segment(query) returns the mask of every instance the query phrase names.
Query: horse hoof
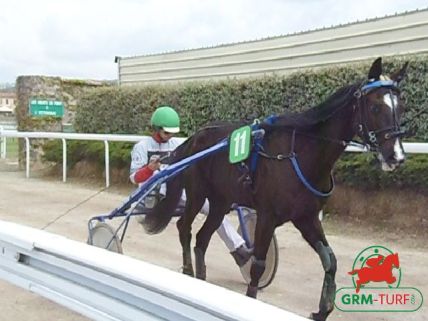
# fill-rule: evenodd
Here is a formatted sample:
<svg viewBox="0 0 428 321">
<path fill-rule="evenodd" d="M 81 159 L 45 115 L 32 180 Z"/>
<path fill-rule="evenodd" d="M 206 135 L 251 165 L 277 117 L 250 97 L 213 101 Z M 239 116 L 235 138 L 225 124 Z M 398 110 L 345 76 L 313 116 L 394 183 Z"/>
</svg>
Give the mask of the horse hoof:
<svg viewBox="0 0 428 321">
<path fill-rule="evenodd" d="M 183 267 L 182 272 L 184 274 L 188 275 L 192 277 L 194 277 L 194 272 L 192 267 Z"/>
<path fill-rule="evenodd" d="M 197 262 L 196 267 L 196 278 L 202 280 L 206 280 L 206 265 L 199 262 L 199 265 Z"/>
<path fill-rule="evenodd" d="M 322 317 L 320 313 L 314 313 L 314 312 L 310 314 L 309 319 L 317 321 L 324 321 L 327 319 L 324 317 Z"/>
<path fill-rule="evenodd" d="M 204 252 L 200 249 L 196 247 L 194 249 L 195 257 L 196 277 L 197 278 L 202 280 L 206 280 L 206 267 L 204 257 Z"/>
<path fill-rule="evenodd" d="M 257 298 L 257 295 L 258 287 L 248 286 L 247 289 L 246 295 L 249 297 L 256 298 Z"/>
<path fill-rule="evenodd" d="M 196 276 L 196 278 L 202 280 L 206 280 L 206 269 L 203 270 L 205 271 L 197 271 Z"/>
</svg>

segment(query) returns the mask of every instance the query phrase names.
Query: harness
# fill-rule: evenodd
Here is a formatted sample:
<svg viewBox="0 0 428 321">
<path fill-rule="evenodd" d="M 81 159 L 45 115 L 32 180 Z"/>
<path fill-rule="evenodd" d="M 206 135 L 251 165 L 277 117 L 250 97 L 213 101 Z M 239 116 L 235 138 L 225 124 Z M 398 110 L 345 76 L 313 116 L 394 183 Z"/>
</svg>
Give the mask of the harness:
<svg viewBox="0 0 428 321">
<path fill-rule="evenodd" d="M 366 148 L 371 151 L 377 151 L 379 146 L 378 141 L 378 136 L 384 132 L 384 140 L 392 139 L 404 135 L 404 131 L 401 130 L 398 120 L 395 102 L 392 98 L 392 90 L 397 84 L 391 80 L 379 80 L 363 84 L 354 94 L 357 100 L 357 105 L 359 116 L 358 130 L 363 141 L 363 143 L 351 140 L 347 141 L 315 136 L 305 135 L 317 139 L 326 140 L 340 144 L 346 147 L 350 145 Z M 253 136 L 253 146 L 250 157 L 250 170 L 243 161 L 240 165 L 241 170 L 246 171 L 243 176 L 246 181 L 251 183 L 251 178 L 256 170 L 259 157 L 280 161 L 288 159 L 291 163 L 296 174 L 304 186 L 315 195 L 319 197 L 327 197 L 331 195 L 334 189 L 335 185 L 332 173 L 330 173 L 330 187 L 328 191 L 324 192 L 317 189 L 308 181 L 300 167 L 295 150 L 294 152 L 296 129 L 292 130 L 291 150 L 288 155 L 281 154 L 273 155 L 266 153 L 263 147 L 264 129 L 260 128 L 261 123 L 258 119 L 251 125 Z M 393 116 L 393 126 L 387 127 L 374 131 L 369 130 L 367 124 L 367 113 L 366 108 L 361 108 L 361 98 L 370 92 L 381 87 L 385 87 L 390 88 L 389 92 L 392 104 Z M 273 115 L 266 118 L 262 123 L 270 125 L 274 124 L 279 117 Z"/>
<path fill-rule="evenodd" d="M 362 86 L 360 90 L 356 91 L 354 95 L 357 99 L 357 107 L 359 111 L 359 121 L 358 130 L 365 144 L 370 151 L 377 151 L 379 147 L 378 138 L 382 133 L 385 140 L 397 138 L 405 135 L 405 131 L 400 129 L 400 125 L 398 122 L 397 110 L 393 96 L 392 90 L 397 88 L 396 82 L 389 80 L 379 80 L 377 81 L 370 82 Z M 361 108 L 360 106 L 362 97 L 363 97 L 372 91 L 381 87 L 389 88 L 389 93 L 392 104 L 393 125 L 389 127 L 385 127 L 374 131 L 370 131 L 367 126 L 367 109 Z"/>
<path fill-rule="evenodd" d="M 274 156 L 270 155 L 265 152 L 262 144 L 264 135 L 260 136 L 254 139 L 254 147 L 252 151 L 251 158 L 251 174 L 254 173 L 257 166 L 257 162 L 260 156 L 268 159 L 281 161 L 284 160 L 289 159 L 291 163 L 296 174 L 305 187 L 314 194 L 319 197 L 327 197 L 331 195 L 333 191 L 335 186 L 334 181 L 332 174 L 330 174 L 330 188 L 327 192 L 323 192 L 318 190 L 307 180 L 300 167 L 297 157 L 297 155 L 294 150 L 296 130 L 293 130 L 292 135 L 291 147 L 291 151 L 288 155 L 278 154 Z M 267 118 L 268 124 L 273 124 L 276 120 L 278 116 L 271 116 Z M 260 123 L 257 123 L 257 129 L 260 125 Z"/>
<path fill-rule="evenodd" d="M 251 126 L 251 127 L 253 133 L 254 141 L 254 147 L 251 154 L 250 169 L 251 173 L 254 173 L 256 169 L 259 156 L 262 153 L 263 149 L 262 143 L 263 143 L 264 134 L 264 130 L 260 128 L 260 122 L 257 118 Z M 271 115 L 264 120 L 264 123 L 270 125 L 274 124 L 278 117 L 279 116 L 273 115 Z"/>
</svg>

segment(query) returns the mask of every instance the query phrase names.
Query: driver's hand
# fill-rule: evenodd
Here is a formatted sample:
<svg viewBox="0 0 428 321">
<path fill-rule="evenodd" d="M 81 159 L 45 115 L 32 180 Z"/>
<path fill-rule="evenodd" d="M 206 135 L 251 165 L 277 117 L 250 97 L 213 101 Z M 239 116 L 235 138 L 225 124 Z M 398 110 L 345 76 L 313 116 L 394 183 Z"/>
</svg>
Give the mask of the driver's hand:
<svg viewBox="0 0 428 321">
<path fill-rule="evenodd" d="M 151 160 L 150 161 L 148 165 L 149 168 L 153 171 L 158 170 L 160 167 L 161 166 L 160 157 L 156 157 L 158 158 L 155 158 Z"/>
</svg>

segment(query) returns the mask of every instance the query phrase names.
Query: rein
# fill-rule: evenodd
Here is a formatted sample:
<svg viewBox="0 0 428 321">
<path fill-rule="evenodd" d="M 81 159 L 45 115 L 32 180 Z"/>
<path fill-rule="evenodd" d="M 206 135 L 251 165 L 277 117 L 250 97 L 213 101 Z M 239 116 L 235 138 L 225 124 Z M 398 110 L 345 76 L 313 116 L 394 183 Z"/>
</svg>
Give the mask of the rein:
<svg viewBox="0 0 428 321">
<path fill-rule="evenodd" d="M 306 178 L 301 169 L 297 159 L 297 155 L 294 150 L 295 142 L 295 137 L 296 131 L 293 129 L 291 147 L 291 151 L 288 155 L 278 154 L 276 156 L 272 156 L 264 152 L 262 146 L 260 146 L 261 151 L 260 149 L 257 153 L 261 156 L 268 159 L 281 161 L 286 159 L 290 160 L 294 170 L 296 174 L 305 187 L 314 194 L 319 197 L 329 197 L 332 193 L 334 189 L 335 185 L 334 180 L 332 173 L 330 173 L 330 188 L 327 192 L 323 192 L 318 190 L 314 187 L 312 185 Z"/>
<path fill-rule="evenodd" d="M 345 147 L 349 145 L 366 148 L 371 151 L 378 151 L 378 135 L 385 132 L 384 139 L 391 139 L 403 136 L 405 131 L 400 130 L 397 114 L 395 102 L 392 98 L 392 88 L 396 88 L 396 83 L 391 80 L 380 80 L 362 84 L 353 96 L 357 99 L 357 107 L 359 115 L 359 120 L 358 129 L 364 143 L 352 140 L 349 141 L 319 136 L 311 135 L 304 133 L 297 133 L 300 135 L 315 139 L 328 141 Z M 369 130 L 367 124 L 367 108 L 362 108 L 362 104 L 361 99 L 370 92 L 381 87 L 390 87 L 389 93 L 391 97 L 394 125 L 374 131 Z M 258 135 L 254 140 L 254 147 L 251 155 L 250 166 L 251 174 L 256 170 L 257 162 L 259 156 L 272 160 L 283 161 L 281 160 L 289 159 L 297 176 L 305 187 L 315 195 L 321 197 L 327 197 L 331 195 L 334 189 L 335 185 L 332 173 L 330 173 L 330 189 L 326 192 L 319 191 L 307 180 L 301 169 L 297 159 L 297 155 L 294 150 L 295 142 L 296 129 L 292 128 L 292 133 L 291 152 L 287 155 L 282 154 L 270 155 L 265 152 L 262 144 L 264 135 Z M 263 123 L 271 125 L 277 120 L 277 116 L 269 116 Z M 256 121 L 251 127 L 253 131 L 260 129 L 260 121 Z"/>
</svg>

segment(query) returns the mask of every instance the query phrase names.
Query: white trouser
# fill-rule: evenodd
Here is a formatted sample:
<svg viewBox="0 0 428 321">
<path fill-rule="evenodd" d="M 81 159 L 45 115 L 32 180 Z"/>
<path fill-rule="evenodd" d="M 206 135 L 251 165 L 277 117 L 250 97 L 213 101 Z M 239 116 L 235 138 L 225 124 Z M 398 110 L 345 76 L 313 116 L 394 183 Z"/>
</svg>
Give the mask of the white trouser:
<svg viewBox="0 0 428 321">
<path fill-rule="evenodd" d="M 225 216 L 220 226 L 217 230 L 219 236 L 223 241 L 230 252 L 234 251 L 245 243 L 244 239 L 241 236 L 236 230 L 234 226 L 231 223 L 226 216 Z M 207 199 L 199 212 L 207 216 L 209 212 L 209 203 Z"/>
</svg>

